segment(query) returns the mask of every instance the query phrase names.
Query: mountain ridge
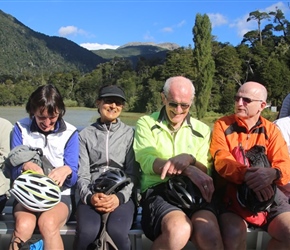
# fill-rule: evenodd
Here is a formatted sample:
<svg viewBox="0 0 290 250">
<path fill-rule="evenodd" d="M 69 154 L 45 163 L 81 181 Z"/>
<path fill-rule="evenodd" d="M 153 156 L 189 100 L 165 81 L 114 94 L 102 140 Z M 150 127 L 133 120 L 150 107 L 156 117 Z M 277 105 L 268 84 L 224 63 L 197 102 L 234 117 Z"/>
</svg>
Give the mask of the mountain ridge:
<svg viewBox="0 0 290 250">
<path fill-rule="evenodd" d="M 0 45 L 1 49 L 0 66 L 0 75 L 10 75 L 16 77 L 25 73 L 35 75 L 41 73 L 45 73 L 64 72 L 77 70 L 86 73 L 95 69 L 98 64 L 107 62 L 115 57 L 123 57 L 131 61 L 133 65 L 136 65 L 138 58 L 143 57 L 149 59 L 156 57 L 160 61 L 164 60 L 167 52 L 179 47 L 177 44 L 169 43 L 163 43 L 159 44 L 151 43 L 134 42 L 125 44 L 114 50 L 107 49 L 105 50 L 89 50 L 79 45 L 72 41 L 62 37 L 54 36 L 50 36 L 33 30 L 28 27 L 11 15 L 0 10 Z"/>
<path fill-rule="evenodd" d="M 172 50 L 176 49 L 180 47 L 178 44 L 174 43 L 167 42 L 163 43 L 146 42 L 130 42 L 128 43 L 127 43 L 118 47 L 117 50 L 120 49 L 127 47 L 134 46 L 144 46 L 149 45 L 159 47 L 170 50 Z"/>
</svg>

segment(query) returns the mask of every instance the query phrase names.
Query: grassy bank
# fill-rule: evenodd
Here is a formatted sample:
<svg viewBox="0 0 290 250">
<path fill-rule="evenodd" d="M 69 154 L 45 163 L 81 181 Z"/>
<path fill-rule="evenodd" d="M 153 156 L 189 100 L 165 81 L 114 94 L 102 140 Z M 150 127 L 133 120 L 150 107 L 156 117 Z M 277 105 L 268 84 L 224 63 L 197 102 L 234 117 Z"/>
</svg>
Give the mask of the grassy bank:
<svg viewBox="0 0 290 250">
<path fill-rule="evenodd" d="M 65 117 L 68 121 L 77 126 L 85 126 L 95 121 L 99 115 L 96 108 L 72 107 L 68 107 Z M 0 116 L 7 119 L 13 123 L 22 118 L 28 115 L 25 110 L 25 107 L 0 107 Z M 123 122 L 131 126 L 135 126 L 137 120 L 142 116 L 146 113 L 139 113 L 127 112 L 123 111 L 120 117 Z M 212 128 L 213 125 L 216 120 L 225 114 L 221 114 L 212 112 L 208 112 L 205 117 L 200 120 Z M 268 109 L 265 109 L 262 114 L 266 118 L 271 121 L 273 121 L 277 118 L 278 112 L 272 112 Z M 193 110 L 191 113 L 193 117 L 197 117 L 195 112 Z M 84 124 L 81 122 L 84 121 Z"/>
<path fill-rule="evenodd" d="M 123 122 L 131 126 L 135 126 L 136 122 L 141 116 L 145 115 L 145 113 L 136 113 L 126 112 L 122 112 L 121 116 L 120 117 Z M 208 125 L 208 126 L 212 128 L 215 121 L 221 117 L 225 115 L 223 114 L 222 114 L 211 112 L 207 112 L 206 115 L 201 121 Z M 278 112 L 273 112 L 268 109 L 265 109 L 262 113 L 263 117 L 271 121 L 277 120 L 276 119 L 278 115 Z M 193 111 L 192 116 L 196 118 L 196 112 L 195 114 Z"/>
</svg>

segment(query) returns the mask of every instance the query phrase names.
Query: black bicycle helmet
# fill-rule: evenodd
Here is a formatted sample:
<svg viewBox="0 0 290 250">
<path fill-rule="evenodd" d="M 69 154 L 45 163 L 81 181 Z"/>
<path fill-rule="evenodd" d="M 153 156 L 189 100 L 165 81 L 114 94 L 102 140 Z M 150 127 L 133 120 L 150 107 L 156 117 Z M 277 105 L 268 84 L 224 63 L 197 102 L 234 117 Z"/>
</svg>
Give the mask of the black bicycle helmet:
<svg viewBox="0 0 290 250">
<path fill-rule="evenodd" d="M 258 199 L 254 191 L 249 188 L 246 183 L 242 183 L 242 184 L 238 186 L 237 197 L 238 200 L 241 205 L 248 208 L 248 209 L 254 213 L 259 213 L 257 212 L 265 211 L 271 206 L 274 201 L 276 193 L 277 187 L 274 183 L 271 185 L 273 189 L 274 193 L 274 194 L 271 199 L 261 202 Z M 265 147 L 261 145 L 255 145 L 247 151 L 245 155 L 247 157 L 251 167 L 264 167 L 268 168 L 272 166 L 271 165 L 265 153 Z"/>
<path fill-rule="evenodd" d="M 259 213 L 257 212 L 265 211 L 273 204 L 277 188 L 278 187 L 274 184 L 272 184 L 272 189 L 273 187 L 274 194 L 271 199 L 262 202 L 258 200 L 258 199 L 254 191 L 248 187 L 246 183 L 242 183 L 242 184 L 238 186 L 237 197 L 237 198 L 239 202 L 243 207 L 247 207 L 248 209 L 254 213 Z"/>
<path fill-rule="evenodd" d="M 190 209 L 195 209 L 201 207 L 206 202 L 202 196 L 200 191 L 199 189 L 188 177 L 184 176 L 177 176 L 170 178 L 167 183 L 166 194 L 168 201 L 168 202 L 181 208 Z"/>
<path fill-rule="evenodd" d="M 101 174 L 94 182 L 91 186 L 91 191 L 95 193 L 98 192 L 109 194 L 116 193 L 130 183 L 131 179 L 128 177 L 126 175 L 121 169 L 110 169 Z"/>
</svg>

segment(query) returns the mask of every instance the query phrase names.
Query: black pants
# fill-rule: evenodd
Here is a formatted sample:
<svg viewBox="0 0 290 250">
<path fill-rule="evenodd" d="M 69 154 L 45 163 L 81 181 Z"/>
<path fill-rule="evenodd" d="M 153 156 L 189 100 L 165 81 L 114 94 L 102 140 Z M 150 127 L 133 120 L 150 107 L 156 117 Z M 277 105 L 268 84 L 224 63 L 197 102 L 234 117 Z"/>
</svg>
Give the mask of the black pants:
<svg viewBox="0 0 290 250">
<path fill-rule="evenodd" d="M 1 195 L 0 198 L 0 214 L 2 212 L 5 206 L 6 205 L 7 197 L 6 195 Z"/>
<path fill-rule="evenodd" d="M 99 235 L 102 229 L 102 215 L 89 205 L 84 204 L 80 201 L 78 205 L 76 214 L 77 222 L 76 233 L 74 245 L 74 250 L 85 250 L 94 249 L 92 244 L 96 239 Z M 131 250 L 131 243 L 128 234 L 133 222 L 135 209 L 135 206 L 132 200 L 130 200 L 126 203 L 121 205 L 114 211 L 110 214 L 108 219 L 106 228 L 108 233 L 114 242 L 118 249 L 127 250 Z"/>
</svg>

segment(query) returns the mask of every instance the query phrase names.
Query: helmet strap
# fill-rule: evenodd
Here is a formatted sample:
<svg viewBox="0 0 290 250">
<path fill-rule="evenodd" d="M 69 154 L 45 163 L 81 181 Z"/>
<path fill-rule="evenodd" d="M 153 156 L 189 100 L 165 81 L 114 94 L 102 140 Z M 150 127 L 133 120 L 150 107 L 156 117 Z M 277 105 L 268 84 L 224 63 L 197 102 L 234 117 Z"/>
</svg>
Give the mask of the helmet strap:
<svg viewBox="0 0 290 250">
<path fill-rule="evenodd" d="M 20 237 L 15 237 L 14 233 L 10 243 L 12 247 L 12 250 L 16 250 L 15 247 L 16 244 L 18 250 L 19 249 L 23 246 L 24 241 L 19 238 Z"/>
</svg>

